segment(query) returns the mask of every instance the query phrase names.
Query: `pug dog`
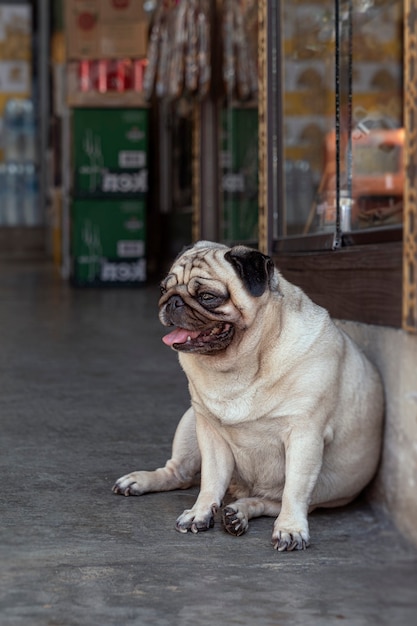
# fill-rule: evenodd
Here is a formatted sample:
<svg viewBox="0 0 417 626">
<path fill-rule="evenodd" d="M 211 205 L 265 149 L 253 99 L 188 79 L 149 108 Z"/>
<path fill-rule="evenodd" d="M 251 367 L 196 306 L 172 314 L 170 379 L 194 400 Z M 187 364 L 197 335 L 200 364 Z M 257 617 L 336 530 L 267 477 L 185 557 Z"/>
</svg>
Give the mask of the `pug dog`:
<svg viewBox="0 0 417 626">
<path fill-rule="evenodd" d="M 163 338 L 164 343 L 178 352 L 181 365 L 188 379 L 191 404 L 178 425 L 173 442 L 172 455 L 163 468 L 130 473 L 117 480 L 112 491 L 125 496 L 187 488 L 201 475 L 199 494 L 194 505 L 178 517 L 175 528 L 182 533 L 206 531 L 213 526 L 216 513 L 228 492 L 232 500 L 222 510 L 222 522 L 226 531 L 238 537 L 247 531 L 249 520 L 259 516 L 275 516 L 271 541 L 278 552 L 305 549 L 310 543 L 308 513 L 318 507 L 337 507 L 349 503 L 363 490 L 375 473 L 380 453 L 383 412 L 383 392 L 380 379 L 375 369 L 349 337 L 334 324 L 326 310 L 313 303 L 302 290 L 285 280 L 268 256 L 245 246 L 228 247 L 217 243 L 200 241 L 177 258 L 161 285 L 159 319 L 165 327 L 176 327 Z"/>
</svg>

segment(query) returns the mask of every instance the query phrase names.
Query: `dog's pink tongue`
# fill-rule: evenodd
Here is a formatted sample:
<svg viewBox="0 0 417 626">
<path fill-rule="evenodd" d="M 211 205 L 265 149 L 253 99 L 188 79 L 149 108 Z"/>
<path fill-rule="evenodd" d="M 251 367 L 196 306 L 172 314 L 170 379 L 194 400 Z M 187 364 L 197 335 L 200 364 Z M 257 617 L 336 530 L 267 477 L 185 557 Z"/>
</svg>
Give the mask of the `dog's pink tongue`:
<svg viewBox="0 0 417 626">
<path fill-rule="evenodd" d="M 168 346 L 173 346 L 173 344 L 181 344 L 187 342 L 188 337 L 193 338 L 197 337 L 200 333 L 197 331 L 191 331 L 186 329 L 178 328 L 173 331 L 167 335 L 162 338 L 162 341 Z"/>
</svg>

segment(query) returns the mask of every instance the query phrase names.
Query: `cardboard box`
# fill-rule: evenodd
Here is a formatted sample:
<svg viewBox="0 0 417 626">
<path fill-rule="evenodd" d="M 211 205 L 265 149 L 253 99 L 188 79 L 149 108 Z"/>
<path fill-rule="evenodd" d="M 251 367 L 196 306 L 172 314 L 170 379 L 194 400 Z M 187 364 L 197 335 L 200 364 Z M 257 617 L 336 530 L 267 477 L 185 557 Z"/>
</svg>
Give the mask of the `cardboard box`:
<svg viewBox="0 0 417 626">
<path fill-rule="evenodd" d="M 11 94 L 18 94 L 23 97 L 31 93 L 31 65 L 26 61 L 0 61 L 0 92 Z"/>
<path fill-rule="evenodd" d="M 100 52 L 102 57 L 116 58 L 133 58 L 146 56 L 147 50 L 147 42 L 148 26 L 146 22 L 140 21 L 128 23 L 130 22 L 124 22 L 102 23 L 100 37 Z"/>
<path fill-rule="evenodd" d="M 143 2 L 136 0 L 100 0 L 100 9 L 103 22 L 113 23 L 138 21 L 145 21 L 146 17 L 143 8 Z"/>
<path fill-rule="evenodd" d="M 32 8 L 29 3 L 25 4 L 18 4 L 14 5 L 11 0 L 8 4 L 0 4 L 0 59 L 14 61 L 23 61 L 30 62 L 32 55 Z"/>
<path fill-rule="evenodd" d="M 65 23 L 67 58 L 75 60 L 79 59 L 122 58 L 126 57 L 137 58 L 146 56 L 147 44 L 148 24 L 142 7 L 142 3 L 137 0 L 67 0 L 65 4 Z"/>
<path fill-rule="evenodd" d="M 65 3 L 65 21 L 66 43 L 67 58 L 100 58 L 100 0 L 67 0 Z"/>
<path fill-rule="evenodd" d="M 73 111 L 72 138 L 73 144 L 72 148 L 74 180 L 73 185 L 74 193 L 79 197 L 145 197 L 148 190 L 148 109 L 106 109 L 80 108 Z"/>
<path fill-rule="evenodd" d="M 71 208 L 71 253 L 72 265 L 71 280 L 77 286 L 129 285 L 142 284 L 146 279 L 145 241 L 146 237 L 146 202 L 139 200 L 73 200 Z"/>
</svg>

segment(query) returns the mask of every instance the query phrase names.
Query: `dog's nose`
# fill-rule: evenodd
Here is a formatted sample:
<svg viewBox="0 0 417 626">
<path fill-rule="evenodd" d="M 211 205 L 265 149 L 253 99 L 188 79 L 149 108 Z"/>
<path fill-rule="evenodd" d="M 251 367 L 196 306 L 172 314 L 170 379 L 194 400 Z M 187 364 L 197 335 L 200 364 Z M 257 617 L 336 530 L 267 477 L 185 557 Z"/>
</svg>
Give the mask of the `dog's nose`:
<svg viewBox="0 0 417 626">
<path fill-rule="evenodd" d="M 184 306 L 184 302 L 180 296 L 178 295 L 174 295 L 169 299 L 167 303 L 166 308 L 169 313 L 171 313 L 175 310 L 183 306 Z"/>
</svg>

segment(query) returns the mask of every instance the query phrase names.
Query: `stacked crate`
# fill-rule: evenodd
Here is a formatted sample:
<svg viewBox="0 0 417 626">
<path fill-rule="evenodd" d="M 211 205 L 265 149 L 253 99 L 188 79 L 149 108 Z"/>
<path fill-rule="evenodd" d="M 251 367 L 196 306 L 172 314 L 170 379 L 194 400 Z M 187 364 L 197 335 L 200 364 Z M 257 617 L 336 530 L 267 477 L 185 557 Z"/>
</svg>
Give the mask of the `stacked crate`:
<svg viewBox="0 0 417 626">
<path fill-rule="evenodd" d="M 146 217 L 148 182 L 147 156 L 148 134 L 148 110 L 136 108 L 119 109 L 76 108 L 73 112 L 72 129 L 73 153 L 73 196 L 71 206 L 71 239 L 72 281 L 78 285 L 129 284 L 142 283 L 146 278 L 145 248 L 146 244 Z"/>
<path fill-rule="evenodd" d="M 70 141 L 69 220 L 70 228 L 69 239 L 70 277 L 73 284 L 80 286 L 123 285 L 138 285 L 146 280 L 146 223 L 148 180 L 148 143 L 149 111 L 142 92 L 143 73 L 146 65 L 147 23 L 142 0 L 68 0 L 65 4 L 67 105 L 70 112 Z"/>
</svg>

